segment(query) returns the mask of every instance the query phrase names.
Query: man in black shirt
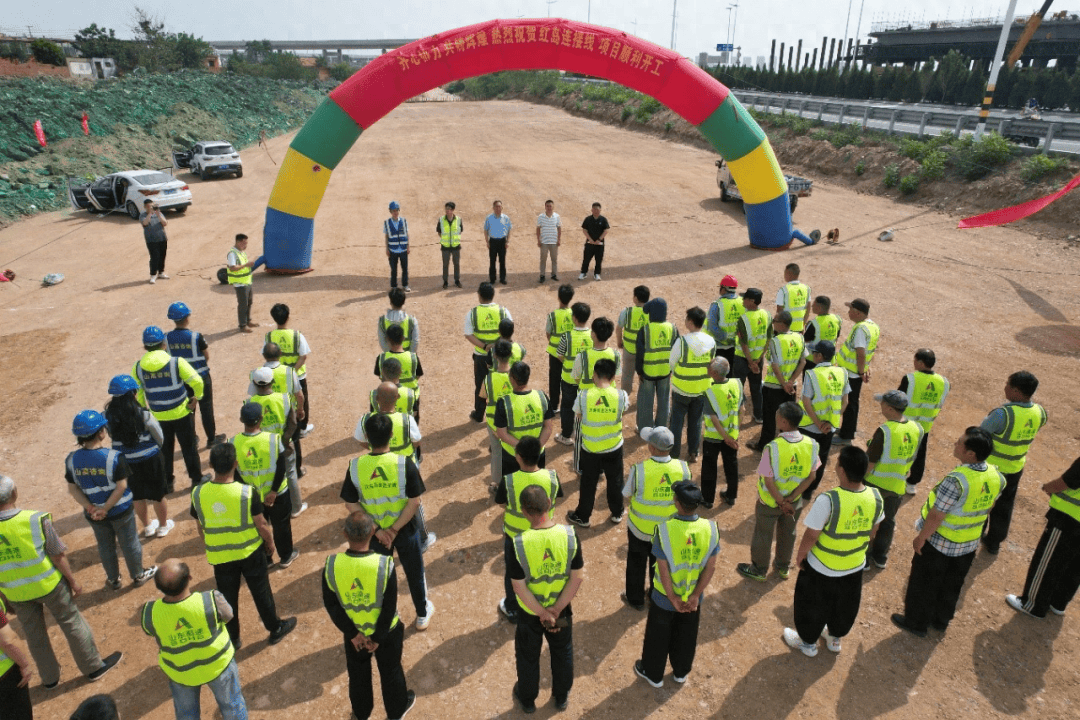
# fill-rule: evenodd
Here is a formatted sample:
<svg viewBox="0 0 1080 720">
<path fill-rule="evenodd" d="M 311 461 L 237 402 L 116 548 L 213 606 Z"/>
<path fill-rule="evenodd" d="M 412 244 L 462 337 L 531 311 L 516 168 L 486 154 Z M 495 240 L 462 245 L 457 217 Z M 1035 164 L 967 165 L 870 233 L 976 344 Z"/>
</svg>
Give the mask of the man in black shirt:
<svg viewBox="0 0 1080 720">
<path fill-rule="evenodd" d="M 599 202 L 592 203 L 591 215 L 585 218 L 581 226 L 585 238 L 584 255 L 579 280 L 586 279 L 591 259 L 595 258 L 595 269 L 594 280 L 601 280 L 602 265 L 605 247 L 604 242 L 610 226 L 606 217 L 600 214 L 601 206 Z"/>
<path fill-rule="evenodd" d="M 546 394 L 541 390 L 530 390 L 529 383 L 532 368 L 526 363 L 522 361 L 512 365 L 509 373 L 509 377 L 513 395 L 522 397 L 532 395 L 538 406 L 542 406 L 542 427 L 538 437 L 541 448 L 538 464 L 539 469 L 545 468 L 546 462 L 544 449 L 553 431 L 553 421 L 555 417 L 555 409 L 551 406 Z M 496 435 L 502 443 L 502 456 L 501 475 L 506 476 L 521 469 L 512 451 L 507 450 L 507 445 L 514 447 L 527 431 L 519 431 L 510 427 L 508 410 L 514 401 L 508 396 L 504 396 L 497 402 L 493 421 Z"/>
</svg>

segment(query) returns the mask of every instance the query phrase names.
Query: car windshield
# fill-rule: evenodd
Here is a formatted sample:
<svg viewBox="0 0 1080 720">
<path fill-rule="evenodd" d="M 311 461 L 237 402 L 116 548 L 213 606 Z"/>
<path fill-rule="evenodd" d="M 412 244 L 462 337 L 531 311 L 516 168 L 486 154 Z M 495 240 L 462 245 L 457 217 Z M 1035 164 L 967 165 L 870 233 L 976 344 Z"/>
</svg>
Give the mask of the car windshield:
<svg viewBox="0 0 1080 720">
<path fill-rule="evenodd" d="M 147 186 L 167 183 L 173 181 L 173 177 L 167 174 L 159 172 L 147 172 L 131 176 L 132 179 L 142 185 Z"/>
<path fill-rule="evenodd" d="M 215 145 L 213 146 L 208 146 L 205 151 L 205 154 L 209 156 L 217 156 L 233 154 L 235 151 L 231 145 Z"/>
</svg>

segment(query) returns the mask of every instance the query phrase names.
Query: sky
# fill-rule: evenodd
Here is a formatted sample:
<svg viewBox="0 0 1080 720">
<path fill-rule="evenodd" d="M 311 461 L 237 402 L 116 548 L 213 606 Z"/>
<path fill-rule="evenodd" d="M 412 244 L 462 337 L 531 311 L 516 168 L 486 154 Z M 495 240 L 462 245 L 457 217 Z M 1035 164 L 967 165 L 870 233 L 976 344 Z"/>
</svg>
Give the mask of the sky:
<svg viewBox="0 0 1080 720">
<path fill-rule="evenodd" d="M 694 60 L 702 50 L 715 54 L 715 44 L 729 42 L 729 28 L 734 25 L 733 45 L 741 46 L 743 57 L 768 56 L 772 39 L 792 45 L 803 39 L 805 51 L 819 45 L 823 36 L 836 37 L 855 37 L 862 5 L 861 37 L 865 39 L 874 22 L 952 20 L 1005 16 L 1007 0 L 733 0 L 549 0 L 512 0 L 260 0 L 256 3 L 214 0 L 140 0 L 133 2 L 70 0 L 48 0 L 42 5 L 30 2 L 9 2 L 0 16 L 0 33 L 23 35 L 29 27 L 35 35 L 69 38 L 91 23 L 115 29 L 119 37 L 129 37 L 134 5 L 138 5 L 164 22 L 168 31 L 189 33 L 207 40 L 307 40 L 417 38 L 488 19 L 551 16 L 614 27 L 666 47 L 671 47 L 673 6 L 676 10 L 675 49 Z M 1016 14 L 1028 15 L 1041 5 L 1040 0 L 1019 0 Z M 1080 0 L 1056 3 L 1050 12 L 1066 9 L 1080 14 Z M 728 6 L 738 2 L 739 8 L 728 12 Z"/>
</svg>

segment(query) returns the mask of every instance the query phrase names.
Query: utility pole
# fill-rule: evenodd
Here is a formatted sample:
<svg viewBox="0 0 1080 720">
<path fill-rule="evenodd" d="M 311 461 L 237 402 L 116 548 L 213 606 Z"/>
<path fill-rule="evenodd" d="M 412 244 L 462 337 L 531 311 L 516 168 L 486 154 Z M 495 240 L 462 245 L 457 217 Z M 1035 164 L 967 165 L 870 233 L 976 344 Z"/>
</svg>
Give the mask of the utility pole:
<svg viewBox="0 0 1080 720">
<path fill-rule="evenodd" d="M 846 17 L 845 25 L 844 38 L 848 38 L 848 33 L 850 21 L 850 17 L 852 4 L 853 0 L 849 0 L 849 4 Z M 843 40 L 841 43 L 841 53 L 843 53 Z"/>
<path fill-rule="evenodd" d="M 548 10 L 547 17 L 550 18 L 551 16 L 551 5 L 558 1 L 556 0 L 546 0 L 546 2 L 548 6 Z"/>
<path fill-rule="evenodd" d="M 588 1 L 587 10 L 587 23 L 591 23 L 591 0 Z"/>
<path fill-rule="evenodd" d="M 672 23 L 671 40 L 670 47 L 674 52 L 675 48 L 676 26 L 677 0 L 673 0 Z"/>
<path fill-rule="evenodd" d="M 859 44 L 858 46 L 861 29 L 861 22 L 865 0 L 861 0 L 858 18 L 855 38 L 856 40 L 855 51 L 857 56 Z M 865 61 L 862 66 L 865 68 Z"/>
<path fill-rule="evenodd" d="M 732 45 L 737 38 L 736 26 L 737 28 L 737 22 L 738 2 L 734 2 L 732 6 L 735 10 L 732 25 L 732 38 L 730 42 Z"/>
<path fill-rule="evenodd" d="M 1010 0 L 1009 4 L 990 69 L 990 74 L 982 105 L 980 109 L 978 124 L 975 133 L 976 140 L 980 139 L 983 135 L 990 108 L 993 102 L 993 97 L 1003 58 L 1016 7 L 1017 0 Z"/>
</svg>

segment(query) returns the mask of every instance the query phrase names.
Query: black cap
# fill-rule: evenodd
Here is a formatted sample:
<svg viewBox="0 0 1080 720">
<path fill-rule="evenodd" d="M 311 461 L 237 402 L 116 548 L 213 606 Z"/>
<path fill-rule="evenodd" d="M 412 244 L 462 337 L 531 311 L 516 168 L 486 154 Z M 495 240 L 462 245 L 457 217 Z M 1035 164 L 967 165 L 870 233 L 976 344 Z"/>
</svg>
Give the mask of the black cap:
<svg viewBox="0 0 1080 720">
<path fill-rule="evenodd" d="M 263 414 L 263 405 L 253 402 L 248 402 L 241 407 L 240 420 L 247 424 L 253 424 L 262 420 Z"/>
<path fill-rule="evenodd" d="M 845 303 L 846 306 L 856 310 L 865 314 L 869 314 L 870 306 L 867 300 L 861 298 L 857 298 L 849 302 Z"/>
<path fill-rule="evenodd" d="M 680 505 L 689 509 L 695 509 L 704 503 L 702 492 L 698 486 L 691 481 L 684 480 L 676 482 L 671 486 L 676 499 Z"/>
<path fill-rule="evenodd" d="M 748 298 L 752 300 L 760 303 L 763 298 L 763 293 L 760 289 L 751 287 L 741 294 L 742 297 Z"/>
</svg>

